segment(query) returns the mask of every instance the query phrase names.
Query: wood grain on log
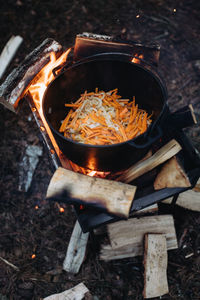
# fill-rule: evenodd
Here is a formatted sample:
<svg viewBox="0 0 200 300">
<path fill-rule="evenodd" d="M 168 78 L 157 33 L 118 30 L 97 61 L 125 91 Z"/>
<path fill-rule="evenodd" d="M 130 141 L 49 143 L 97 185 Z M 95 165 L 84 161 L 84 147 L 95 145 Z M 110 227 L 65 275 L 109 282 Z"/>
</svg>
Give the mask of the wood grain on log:
<svg viewBox="0 0 200 300">
<path fill-rule="evenodd" d="M 190 187 L 191 185 L 190 181 L 183 168 L 180 164 L 178 159 L 175 155 L 165 163 L 156 177 L 154 183 L 154 189 L 157 190 L 165 188 L 182 187 Z"/>
<path fill-rule="evenodd" d="M 176 205 L 177 205 L 184 208 L 189 210 L 196 211 L 200 212 L 200 179 L 199 179 L 195 187 L 192 189 L 184 192 L 179 195 L 177 201 L 176 200 Z M 173 197 L 171 197 L 163 201 L 162 202 L 162 203 L 169 204 L 171 204 L 173 199 Z"/>
<path fill-rule="evenodd" d="M 83 233 L 78 221 L 76 221 L 70 240 L 67 251 L 65 259 L 63 263 L 63 270 L 64 270 L 70 273 L 76 274 L 78 273 L 81 266 L 85 257 L 85 254 L 88 240 L 89 236 L 89 233 Z"/>
<path fill-rule="evenodd" d="M 145 299 L 148 298 L 158 297 L 168 293 L 169 289 L 168 290 L 167 271 L 167 260 L 168 262 L 167 254 L 166 237 L 162 234 L 146 234 L 145 237 L 144 265 L 145 272 L 144 273 L 144 288 L 143 295 Z"/>
<path fill-rule="evenodd" d="M 108 213 L 114 214 L 118 216 L 128 218 L 131 205 L 135 195 L 136 187 L 134 186 L 110 180 L 92 177 L 85 175 L 80 174 L 63 168 L 58 168 L 54 174 L 51 180 L 48 188 L 46 197 L 51 198 L 56 200 L 63 199 L 63 202 L 70 203 L 80 203 L 93 206 L 97 208 L 105 209 Z"/>
<path fill-rule="evenodd" d="M 32 81 L 35 77 L 45 65 L 49 62 L 50 58 L 50 52 L 60 53 L 62 46 L 58 43 L 52 39 L 47 38 L 25 58 L 23 62 L 15 69 L 10 73 L 4 82 L 0 87 L 0 102 L 6 107 L 12 111 L 16 112 L 18 105 L 19 101 L 24 95 Z"/>
<path fill-rule="evenodd" d="M 161 233 L 166 235 L 167 245 L 167 250 L 176 249 L 177 247 L 177 241 L 173 217 L 170 215 L 159 215 L 157 216 L 148 216 L 137 219 L 136 218 L 132 218 L 126 221 L 121 221 L 117 222 L 107 225 L 107 228 L 110 241 L 110 245 L 103 245 L 101 248 L 100 259 L 105 260 L 121 259 L 122 258 L 138 256 L 143 254 L 143 241 L 145 233 Z"/>
<path fill-rule="evenodd" d="M 166 161 L 175 155 L 182 149 L 179 143 L 174 139 L 172 140 L 162 147 L 150 157 L 147 159 L 139 162 L 135 164 L 126 171 L 120 176 L 116 180 L 120 181 L 128 183 L 132 181 L 138 177 L 144 174 L 158 166 Z"/>
</svg>

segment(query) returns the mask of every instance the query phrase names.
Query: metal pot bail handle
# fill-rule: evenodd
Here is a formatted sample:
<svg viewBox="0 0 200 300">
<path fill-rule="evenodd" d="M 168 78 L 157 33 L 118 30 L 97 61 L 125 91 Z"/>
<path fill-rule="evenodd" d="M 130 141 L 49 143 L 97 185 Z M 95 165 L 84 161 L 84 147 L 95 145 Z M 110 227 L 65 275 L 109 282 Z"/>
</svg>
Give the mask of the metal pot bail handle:
<svg viewBox="0 0 200 300">
<path fill-rule="evenodd" d="M 153 137 L 152 134 L 152 130 L 151 133 L 148 137 L 147 135 L 147 142 L 143 144 L 138 144 L 133 141 L 129 141 L 128 144 L 138 149 L 142 149 L 146 148 L 150 146 L 155 142 L 162 137 L 163 133 L 161 128 L 158 125 L 155 129 L 157 130 L 156 135 L 155 132 Z"/>
</svg>

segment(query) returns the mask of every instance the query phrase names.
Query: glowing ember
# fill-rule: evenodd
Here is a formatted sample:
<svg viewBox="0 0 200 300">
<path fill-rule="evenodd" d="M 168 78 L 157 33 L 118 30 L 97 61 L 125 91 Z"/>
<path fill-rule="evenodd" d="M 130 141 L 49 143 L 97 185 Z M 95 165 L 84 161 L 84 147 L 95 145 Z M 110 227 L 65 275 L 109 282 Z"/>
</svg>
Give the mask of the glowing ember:
<svg viewBox="0 0 200 300">
<path fill-rule="evenodd" d="M 92 171 L 87 174 L 87 175 L 92 177 L 96 175 L 97 172 L 96 171 Z"/>
<path fill-rule="evenodd" d="M 33 253 L 31 257 L 32 259 L 36 258 L 36 255 L 34 254 Z"/>
<path fill-rule="evenodd" d="M 176 8 L 175 9 L 174 7 L 173 12 L 176 12 Z"/>
<path fill-rule="evenodd" d="M 132 60 L 133 63 L 137 63 L 137 64 L 140 64 L 140 59 L 143 59 L 143 55 L 141 54 L 139 56 L 136 54 L 135 57 Z M 137 57 L 138 57 L 138 58 Z"/>
<path fill-rule="evenodd" d="M 139 18 L 140 17 L 139 13 L 137 16 L 136 14 L 136 18 Z"/>
<path fill-rule="evenodd" d="M 39 208 L 37 204 L 35 207 L 35 210 L 38 210 Z"/>
<path fill-rule="evenodd" d="M 62 207 L 59 208 L 60 213 L 63 213 L 64 212 L 64 208 Z"/>
</svg>

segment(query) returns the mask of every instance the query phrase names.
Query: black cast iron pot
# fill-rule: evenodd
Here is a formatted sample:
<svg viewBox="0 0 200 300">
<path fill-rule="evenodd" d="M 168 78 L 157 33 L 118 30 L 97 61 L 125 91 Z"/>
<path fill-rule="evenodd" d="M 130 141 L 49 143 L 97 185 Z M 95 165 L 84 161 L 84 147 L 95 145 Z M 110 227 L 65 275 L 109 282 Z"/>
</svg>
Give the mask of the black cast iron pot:
<svg viewBox="0 0 200 300">
<path fill-rule="evenodd" d="M 79 165 L 86 168 L 103 171 L 118 171 L 127 168 L 142 158 L 143 158 L 154 142 L 160 138 L 162 134 L 162 125 L 169 113 L 169 109 L 166 101 L 167 97 L 166 89 L 163 83 L 158 76 L 147 67 L 141 64 L 136 64 L 131 62 L 132 58 L 128 55 L 112 53 L 106 53 L 93 56 L 72 65 L 62 71 L 48 87 L 43 98 L 43 110 L 45 117 L 60 148 L 67 158 Z M 107 91 L 118 88 L 118 92 L 122 97 L 132 99 L 134 95 L 139 106 L 150 114 L 153 112 L 153 122 L 145 133 L 131 140 L 121 143 L 110 145 L 91 145 L 80 143 L 64 137 L 59 131 L 62 120 L 66 117 L 68 110 L 64 104 L 67 103 L 75 102 L 85 90 L 89 91 L 94 91 L 96 87 L 101 90 Z"/>
</svg>

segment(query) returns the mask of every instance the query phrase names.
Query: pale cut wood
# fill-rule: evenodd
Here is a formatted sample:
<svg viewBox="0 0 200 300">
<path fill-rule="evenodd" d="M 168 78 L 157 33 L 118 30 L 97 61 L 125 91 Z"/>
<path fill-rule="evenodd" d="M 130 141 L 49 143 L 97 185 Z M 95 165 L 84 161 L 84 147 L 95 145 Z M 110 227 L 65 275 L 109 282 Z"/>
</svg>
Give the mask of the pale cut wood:
<svg viewBox="0 0 200 300">
<path fill-rule="evenodd" d="M 188 177 L 179 162 L 177 157 L 175 156 L 174 156 L 165 163 L 156 177 L 154 183 L 154 189 L 157 190 L 165 188 L 184 187 L 191 187 L 191 184 Z"/>
<path fill-rule="evenodd" d="M 51 180 L 48 188 L 46 197 L 54 199 L 63 199 L 64 202 L 71 203 L 81 203 L 94 206 L 94 207 L 104 209 L 108 212 L 116 215 L 122 217 L 128 218 L 131 205 L 135 195 L 136 187 L 134 186 L 111 180 L 104 179 L 92 177 L 74 172 L 63 168 L 58 168 L 54 174 Z"/>
<path fill-rule="evenodd" d="M 167 254 L 166 237 L 162 234 L 146 234 L 145 237 L 144 265 L 144 288 L 143 295 L 145 299 L 150 298 L 158 297 L 168 293 L 169 291 L 168 287 L 167 274 L 167 263 L 168 259 Z"/>
<path fill-rule="evenodd" d="M 76 221 L 70 240 L 67 251 L 66 256 L 63 263 L 63 270 L 70 273 L 76 274 L 78 273 L 81 266 L 85 257 L 85 254 L 88 240 L 89 236 L 89 233 L 83 233 L 78 221 Z"/>
<path fill-rule="evenodd" d="M 133 257 L 138 256 L 143 254 L 143 241 L 145 233 L 161 233 L 166 235 L 167 245 L 168 250 L 174 249 L 178 248 L 176 234 L 173 217 L 170 215 L 160 215 L 156 216 L 146 216 L 138 219 L 132 218 L 126 221 L 121 221 L 106 225 L 110 241 L 110 245 L 103 245 L 101 248 L 100 259 L 105 260 L 122 259 L 120 258 Z"/>
<path fill-rule="evenodd" d="M 45 65 L 49 62 L 50 58 L 50 53 L 53 52 L 58 54 L 62 51 L 62 46 L 51 38 L 47 38 L 36 48 L 28 55 L 26 57 L 22 63 L 9 74 L 3 83 L 0 87 L 0 102 L 7 108 L 16 113 L 19 101 L 23 97 L 26 92 L 32 81 L 35 77 Z"/>
<path fill-rule="evenodd" d="M 200 212 L 200 179 L 199 179 L 195 187 L 192 189 L 184 192 L 179 195 L 177 200 L 175 204 L 186 209 L 194 211 Z M 171 204 L 173 199 L 173 197 L 171 197 L 167 199 L 163 201 L 162 202 L 162 203 Z"/>
<path fill-rule="evenodd" d="M 54 294 L 47 297 L 42 300 L 81 300 L 85 297 L 86 293 L 89 293 L 89 291 L 87 287 L 82 283 L 79 284 L 70 289 L 58 294 Z"/>
<path fill-rule="evenodd" d="M 157 203 L 150 206 L 144 208 L 140 210 L 132 212 L 131 214 L 130 212 L 130 216 L 139 216 L 147 214 L 154 213 L 158 211 L 158 206 L 157 204 Z"/>
<path fill-rule="evenodd" d="M 132 181 L 138 177 L 150 171 L 159 165 L 163 163 L 175 155 L 182 149 L 179 143 L 174 139 L 172 140 L 162 147 L 155 153 L 152 156 L 145 160 L 137 163 L 131 167 L 125 172 L 120 176 L 116 179 L 119 181 L 123 181 L 122 182 L 128 183 Z"/>
<path fill-rule="evenodd" d="M 23 38 L 20 36 L 12 36 L 7 43 L 4 48 L 0 56 L 0 79 L 1 79 L 5 72 L 8 66 L 12 60 L 21 44 L 23 42 Z"/>
</svg>

